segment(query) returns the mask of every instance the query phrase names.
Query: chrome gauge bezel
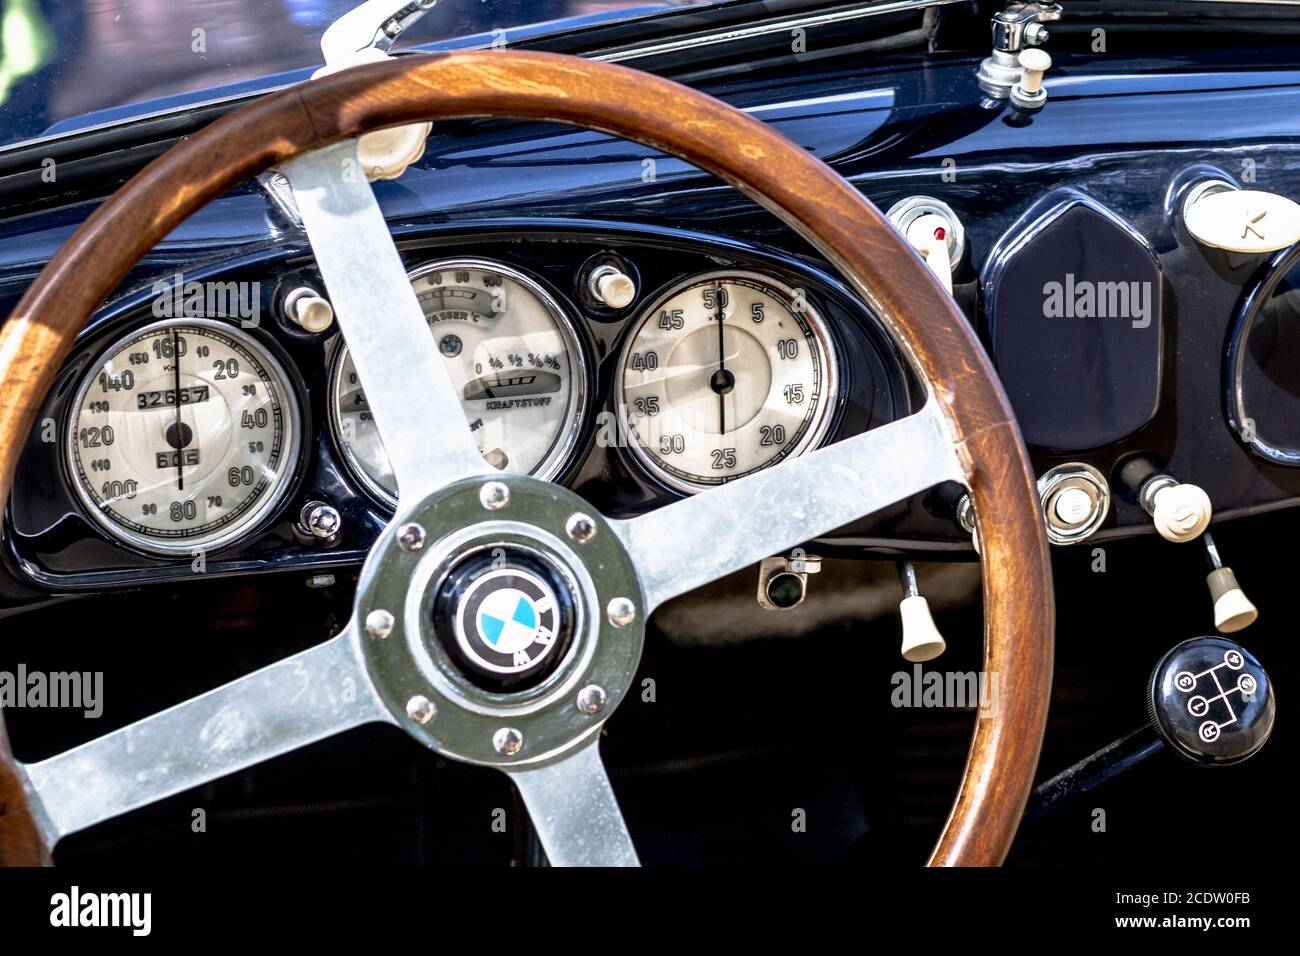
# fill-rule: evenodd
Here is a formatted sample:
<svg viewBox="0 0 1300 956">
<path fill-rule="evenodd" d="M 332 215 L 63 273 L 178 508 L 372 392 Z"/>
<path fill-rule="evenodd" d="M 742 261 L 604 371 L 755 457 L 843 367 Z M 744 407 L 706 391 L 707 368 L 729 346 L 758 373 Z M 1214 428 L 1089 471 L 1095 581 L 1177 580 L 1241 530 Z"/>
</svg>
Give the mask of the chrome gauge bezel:
<svg viewBox="0 0 1300 956">
<path fill-rule="evenodd" d="M 819 309 L 805 298 L 803 308 L 797 311 L 793 305 L 798 297 L 793 286 L 771 275 L 756 271 L 739 269 L 726 269 L 694 274 L 665 286 L 646 299 L 645 304 L 628 327 L 621 347 L 614 380 L 614 400 L 622 434 L 628 436 L 626 444 L 639 466 L 668 488 L 687 494 L 698 493 L 758 472 L 800 455 L 820 445 L 827 435 L 840 399 L 840 358 L 831 332 Z M 754 282 L 780 293 L 792 312 L 806 322 L 819 348 L 818 366 L 825 382 L 821 403 L 814 420 L 797 443 L 783 454 L 751 471 L 727 477 L 715 482 L 693 482 L 674 474 L 663 467 L 638 439 L 628 414 L 624 388 L 625 368 L 639 332 L 662 304 L 686 289 L 704 283 L 731 280 Z"/>
<path fill-rule="evenodd" d="M 66 483 L 72 488 L 84 514 L 115 541 L 151 555 L 171 557 L 193 555 L 197 549 L 213 553 L 246 540 L 256 533 L 284 502 L 295 484 L 304 445 L 305 424 L 299 387 L 272 344 L 258 339 L 236 325 L 216 318 L 180 316 L 164 319 L 131 329 L 98 351 L 82 373 L 72 401 L 63 417 L 63 430 L 60 436 Z M 104 512 L 92 499 L 79 475 L 69 435 L 75 433 L 76 419 L 89 390 L 106 360 L 129 343 L 159 331 L 174 328 L 206 328 L 235 340 L 280 382 L 285 425 L 288 433 L 275 486 L 251 509 L 214 534 L 182 538 L 173 543 L 157 539 L 124 526 Z"/>
<path fill-rule="evenodd" d="M 586 418 L 590 383 L 585 348 L 569 310 L 538 281 L 522 271 L 494 260 L 470 257 L 453 257 L 424 264 L 406 273 L 411 284 L 431 273 L 460 268 L 498 273 L 518 283 L 537 298 L 553 316 L 571 355 L 573 378 L 570 403 L 565 411 L 567 427 L 531 476 L 543 480 L 553 480 L 570 465 Z M 371 496 L 391 510 L 397 507 L 397 498 L 371 477 L 363 467 L 352 450 L 342 439 L 342 425 L 337 401 L 344 361 L 349 350 L 341 334 L 331 362 L 327 402 L 332 439 L 349 472 Z"/>
</svg>

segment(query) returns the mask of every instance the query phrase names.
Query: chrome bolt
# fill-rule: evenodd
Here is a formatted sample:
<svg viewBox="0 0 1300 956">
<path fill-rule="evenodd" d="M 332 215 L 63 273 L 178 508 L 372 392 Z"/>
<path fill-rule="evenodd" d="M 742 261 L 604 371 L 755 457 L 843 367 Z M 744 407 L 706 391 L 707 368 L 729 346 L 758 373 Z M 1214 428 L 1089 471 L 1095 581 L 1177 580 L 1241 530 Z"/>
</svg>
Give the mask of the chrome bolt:
<svg viewBox="0 0 1300 956">
<path fill-rule="evenodd" d="M 487 510 L 499 510 L 508 504 L 510 497 L 509 489 L 504 483 L 497 481 L 491 481 L 484 484 L 480 491 L 480 501 Z"/>
<path fill-rule="evenodd" d="M 516 729 L 508 727 L 497 730 L 493 737 L 494 748 L 500 753 L 506 756 L 516 755 L 523 747 L 523 735 Z"/>
<path fill-rule="evenodd" d="M 596 714 L 604 708 L 607 698 L 605 690 L 600 685 L 592 684 L 581 689 L 577 696 L 577 705 L 579 710 L 586 714 Z"/>
<path fill-rule="evenodd" d="M 370 612 L 365 619 L 365 629 L 371 636 L 381 639 L 388 637 L 391 633 L 395 623 L 394 615 L 383 609 L 377 609 Z"/>
<path fill-rule="evenodd" d="M 323 502 L 315 501 L 307 503 L 300 514 L 300 522 L 315 538 L 327 541 L 337 535 L 341 527 L 341 517 L 337 509 Z"/>
<path fill-rule="evenodd" d="M 414 523 L 408 523 L 399 528 L 397 536 L 399 545 L 406 551 L 417 551 L 423 548 L 426 538 L 425 532 L 421 525 Z"/>
<path fill-rule="evenodd" d="M 620 628 L 630 625 L 636 619 L 636 607 L 630 599 L 620 596 L 610 600 L 607 605 L 607 616 L 611 624 Z"/>
<path fill-rule="evenodd" d="M 415 695 L 406 703 L 406 711 L 409 717 L 422 725 L 427 725 L 436 715 L 436 706 L 426 697 L 422 695 Z"/>
<path fill-rule="evenodd" d="M 566 531 L 570 538 L 579 543 L 585 543 L 593 538 L 597 531 L 597 527 L 593 519 L 589 516 L 579 512 L 571 515 L 566 522 Z"/>
</svg>

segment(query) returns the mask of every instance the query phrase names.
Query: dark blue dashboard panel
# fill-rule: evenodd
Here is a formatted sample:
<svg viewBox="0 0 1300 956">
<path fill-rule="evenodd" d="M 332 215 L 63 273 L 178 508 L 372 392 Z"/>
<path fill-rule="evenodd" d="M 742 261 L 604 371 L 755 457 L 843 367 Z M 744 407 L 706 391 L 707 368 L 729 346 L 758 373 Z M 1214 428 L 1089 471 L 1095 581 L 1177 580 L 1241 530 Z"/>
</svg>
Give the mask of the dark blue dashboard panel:
<svg viewBox="0 0 1300 956">
<path fill-rule="evenodd" d="M 1031 116 L 983 99 L 974 80 L 978 56 L 942 54 L 884 56 L 851 68 L 805 66 L 782 76 L 703 83 L 700 87 L 770 123 L 846 177 L 883 209 L 917 193 L 944 200 L 963 220 L 969 252 L 955 274 L 954 295 L 989 344 L 990 261 L 1049 195 L 1067 189 L 1132 229 L 1161 275 L 1159 368 L 1106 423 L 1094 402 L 1060 400 L 1057 433 L 1089 437 L 1042 441 L 1032 452 L 1039 471 L 1064 461 L 1082 460 L 1102 470 L 1120 494 L 1098 537 L 1148 532 L 1147 518 L 1120 485 L 1126 462 L 1145 456 L 1207 489 L 1220 517 L 1287 506 L 1300 498 L 1300 471 L 1252 455 L 1226 420 L 1222 385 L 1225 348 L 1241 300 L 1267 276 L 1266 261 L 1203 249 L 1186 233 L 1178 209 L 1189 185 L 1208 175 L 1291 196 L 1300 195 L 1300 49 L 1094 55 L 1055 51 L 1048 107 Z M 493 256 L 529 271 L 569 297 L 574 260 L 604 246 L 634 251 L 637 267 L 662 279 L 738 261 L 807 283 L 817 291 L 838 331 L 851 385 L 833 433 L 841 436 L 887 419 L 906 406 L 906 389 L 875 323 L 802 240 L 733 189 L 676 160 L 598 133 L 545 124 L 467 121 L 436 124 L 425 157 L 398 181 L 376 184 L 377 197 L 412 262 L 431 252 Z M 188 277 L 244 275 L 274 286 L 287 271 L 310 267 L 310 253 L 299 225 L 263 184 L 250 182 L 186 221 L 133 272 L 84 338 L 81 361 L 108 332 L 137 315 L 151 282 L 182 269 Z M 87 523 L 60 503 L 59 477 L 48 463 L 21 473 L 4 550 L 14 576 L 40 588 L 102 586 L 180 570 L 102 541 L 89 545 Z M 355 563 L 384 515 L 341 468 L 325 431 L 285 511 L 241 552 L 221 556 L 225 572 L 273 568 L 302 554 L 305 567 Z M 94 200 L 54 204 L 0 222 L 0 314 L 7 313 L 48 258 L 94 207 Z M 913 548 L 969 553 L 969 539 L 952 520 L 952 497 L 938 492 L 898 505 L 847 530 L 826 548 Z M 590 452 L 561 479 L 611 513 L 635 513 L 671 496 L 617 457 Z M 293 510 L 306 494 L 332 495 L 347 503 L 353 537 L 326 555 L 305 550 L 292 531 Z M 320 378 L 328 346 L 271 328 L 300 371 L 313 420 L 321 422 Z M 588 316 L 589 344 L 603 383 L 623 325 Z"/>
<path fill-rule="evenodd" d="M 1096 448 L 1127 438 L 1151 420 L 1159 406 L 1163 353 L 1163 282 L 1159 262 L 1142 236 L 1100 204 L 1070 188 L 1050 192 L 1010 229 L 990 256 L 982 275 L 992 355 L 1028 446 L 1064 452 Z"/>
<path fill-rule="evenodd" d="M 901 362 L 883 331 L 832 276 L 786 255 L 677 230 L 533 222 L 433 235 L 416 228 L 399 229 L 398 241 L 409 270 L 436 259 L 471 256 L 508 265 L 529 274 L 578 314 L 579 344 L 593 369 L 587 423 L 574 459 L 558 477 L 608 515 L 632 516 L 678 495 L 641 470 L 624 444 L 600 440 L 599 429 L 617 419 L 613 400 L 615 359 L 639 309 L 610 312 L 584 298 L 578 282 L 583 264 L 595 256 L 614 252 L 637 272 L 647 302 L 657 290 L 692 274 L 729 267 L 756 270 L 801 289 L 832 327 L 845 378 L 832 418 L 832 436 L 857 433 L 906 413 L 909 397 Z M 392 512 L 350 472 L 327 424 L 328 374 L 340 341 L 336 328 L 311 336 L 283 318 L 277 306 L 287 288 L 323 285 L 309 258 L 280 251 L 248 258 L 235 269 L 224 266 L 184 273 L 187 281 L 257 282 L 262 320 L 249 332 L 293 370 L 311 441 L 284 507 L 246 541 L 204 557 L 204 573 L 216 575 L 287 568 L 316 571 L 360 563 Z M 66 364 L 37 418 L 53 427 L 34 429 L 19 469 L 8 512 L 7 556 L 24 578 L 45 588 L 100 588 L 191 575 L 190 560 L 150 556 L 111 540 L 90 521 L 69 491 L 61 440 L 49 440 L 66 419 L 77 382 L 108 341 L 152 320 L 152 287 L 128 295 L 97 317 Z M 307 501 L 331 503 L 344 517 L 340 540 L 325 545 L 299 529 L 297 517 Z M 947 525 L 945 516 L 921 511 L 917 532 Z"/>
</svg>

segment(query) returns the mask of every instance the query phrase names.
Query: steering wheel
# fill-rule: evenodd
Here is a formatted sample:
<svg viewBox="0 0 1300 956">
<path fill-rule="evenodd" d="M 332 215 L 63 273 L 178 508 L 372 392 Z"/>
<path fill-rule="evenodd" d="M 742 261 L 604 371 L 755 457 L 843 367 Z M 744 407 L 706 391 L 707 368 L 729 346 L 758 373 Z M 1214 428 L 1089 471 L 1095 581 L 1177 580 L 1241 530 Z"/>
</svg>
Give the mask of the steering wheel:
<svg viewBox="0 0 1300 956">
<path fill-rule="evenodd" d="M 973 330 L 938 282 L 871 203 L 824 164 L 770 128 L 718 100 L 663 79 L 621 67 L 553 54 L 479 51 L 401 57 L 340 72 L 274 93 L 229 114 L 152 162 L 91 215 L 41 272 L 0 332 L 0 499 L 5 498 L 39 404 L 86 320 L 140 258 L 201 205 L 273 166 L 289 178 L 315 257 L 391 460 L 401 493 L 395 516 L 376 541 L 360 574 L 351 621 L 341 633 L 308 650 L 48 760 L 23 766 L 0 745 L 0 863 L 37 863 L 65 835 L 361 724 L 391 722 L 447 758 L 498 768 L 513 778 L 552 864 L 636 864 L 637 856 L 598 753 L 599 731 L 633 684 L 649 614 L 669 599 L 947 480 L 970 488 L 982 551 L 986 673 L 997 675 L 1000 691 L 976 724 L 961 786 L 929 864 L 997 865 L 1009 850 L 1036 770 L 1050 693 L 1054 616 L 1048 549 L 1030 465 L 1009 405 Z M 469 117 L 557 121 L 614 134 L 676 156 L 720 177 L 769 209 L 826 257 L 887 326 L 925 386 L 926 401 L 914 414 L 635 518 L 609 520 L 563 486 L 493 470 L 479 454 L 376 200 L 357 162 L 356 137 L 363 132 L 412 122 Z M 437 633 L 466 614 L 489 554 L 496 565 L 551 590 L 537 606 L 563 647 L 545 680 L 520 690 L 489 686 L 464 673 Z"/>
</svg>

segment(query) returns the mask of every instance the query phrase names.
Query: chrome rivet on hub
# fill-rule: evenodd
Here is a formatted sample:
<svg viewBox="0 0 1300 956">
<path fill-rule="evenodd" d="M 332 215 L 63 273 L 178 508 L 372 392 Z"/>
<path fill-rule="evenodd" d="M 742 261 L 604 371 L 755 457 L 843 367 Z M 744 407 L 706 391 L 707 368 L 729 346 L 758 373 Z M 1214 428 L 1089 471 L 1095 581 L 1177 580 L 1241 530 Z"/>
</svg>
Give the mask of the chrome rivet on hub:
<svg viewBox="0 0 1300 956">
<path fill-rule="evenodd" d="M 596 524 L 591 517 L 579 512 L 571 515 L 566 522 L 566 532 L 571 539 L 579 543 L 585 543 L 593 538 L 597 530 Z"/>
<path fill-rule="evenodd" d="M 497 481 L 491 481 L 484 484 L 480 491 L 480 501 L 487 510 L 499 510 L 508 504 L 510 497 L 509 489 L 504 483 Z"/>
<path fill-rule="evenodd" d="M 636 619 L 636 607 L 630 599 L 620 596 L 610 600 L 607 605 L 607 616 L 611 624 L 620 628 L 630 625 Z"/>
<path fill-rule="evenodd" d="M 426 533 L 422 526 L 416 523 L 409 523 L 400 527 L 397 534 L 398 543 L 406 551 L 417 551 L 423 548 L 426 538 Z"/>
<path fill-rule="evenodd" d="M 365 619 L 365 630 L 373 637 L 381 639 L 388 637 L 391 633 L 395 623 L 394 615 L 383 609 L 377 609 L 370 612 Z"/>
<path fill-rule="evenodd" d="M 494 748 L 500 753 L 506 756 L 513 756 L 521 750 L 523 745 L 523 734 L 515 728 L 504 727 L 495 732 L 493 739 Z"/>
<path fill-rule="evenodd" d="M 586 714 L 596 714 L 604 708 L 607 698 L 604 688 L 594 683 L 581 689 L 577 696 L 577 706 L 580 711 Z"/>
<path fill-rule="evenodd" d="M 436 715 L 436 706 L 426 697 L 422 695 L 415 695 L 406 703 L 406 711 L 409 717 L 422 725 L 428 724 Z"/>
</svg>

